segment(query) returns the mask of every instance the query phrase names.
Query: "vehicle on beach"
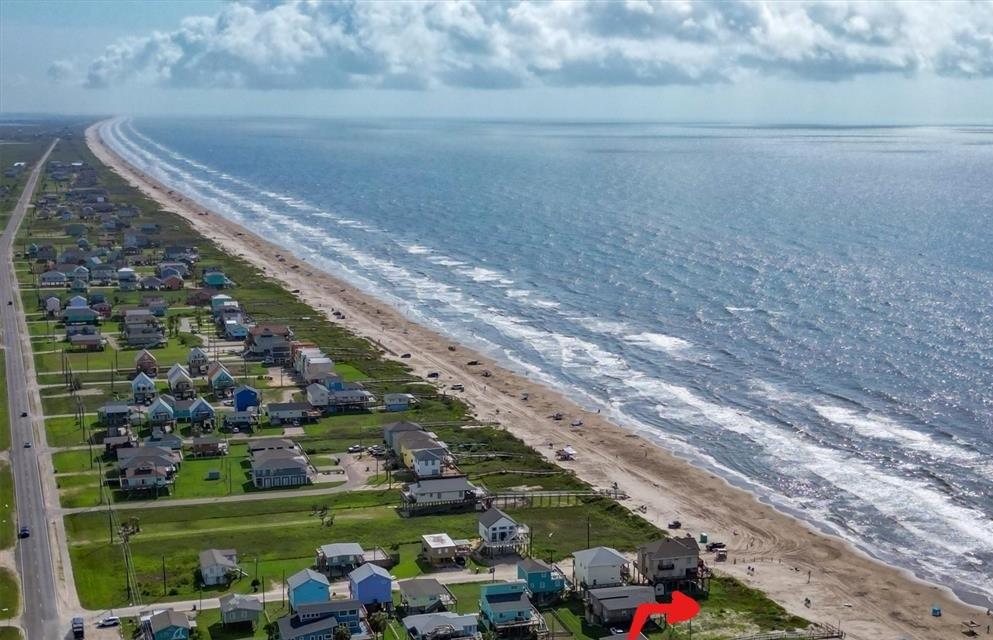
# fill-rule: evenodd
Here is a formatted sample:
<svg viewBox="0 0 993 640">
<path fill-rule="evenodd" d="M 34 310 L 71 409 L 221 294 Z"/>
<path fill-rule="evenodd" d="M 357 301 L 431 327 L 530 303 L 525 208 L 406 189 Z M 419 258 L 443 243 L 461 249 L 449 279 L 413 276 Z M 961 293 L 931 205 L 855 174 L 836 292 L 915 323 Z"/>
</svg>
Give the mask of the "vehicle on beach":
<svg viewBox="0 0 993 640">
<path fill-rule="evenodd" d="M 553 420 L 560 421 L 564 418 L 564 415 L 560 412 L 558 412 L 554 414 L 553 413 L 552 418 Z"/>
<path fill-rule="evenodd" d="M 707 552 L 713 552 L 717 550 L 726 548 L 726 543 L 720 542 L 711 542 L 706 545 Z"/>
<path fill-rule="evenodd" d="M 681 527 L 681 523 L 679 520 L 675 520 L 668 523 L 667 528 L 672 529 L 680 529 Z"/>
<path fill-rule="evenodd" d="M 478 360 L 471 360 L 467 362 L 467 366 L 475 366 L 480 364 Z"/>
<path fill-rule="evenodd" d="M 464 391 L 465 389 L 464 385 L 459 383 L 451 385 L 451 390 L 456 391 Z"/>
<path fill-rule="evenodd" d="M 411 355 L 410 353 L 404 353 L 400 355 L 401 360 L 402 359 L 408 359 L 412 356 Z"/>
<path fill-rule="evenodd" d="M 485 377 L 491 377 L 492 374 L 490 370 L 487 369 L 482 372 L 482 376 Z"/>
<path fill-rule="evenodd" d="M 728 553 L 726 549 L 718 549 L 716 554 L 715 561 L 720 562 L 726 561 Z"/>
<path fill-rule="evenodd" d="M 431 378 L 436 379 L 440 377 L 440 374 L 437 372 L 429 372 L 426 376 L 427 378 Z"/>
<path fill-rule="evenodd" d="M 583 421 L 582 420 L 577 418 L 572 421 L 571 424 L 572 427 L 579 427 L 583 425 Z"/>
</svg>

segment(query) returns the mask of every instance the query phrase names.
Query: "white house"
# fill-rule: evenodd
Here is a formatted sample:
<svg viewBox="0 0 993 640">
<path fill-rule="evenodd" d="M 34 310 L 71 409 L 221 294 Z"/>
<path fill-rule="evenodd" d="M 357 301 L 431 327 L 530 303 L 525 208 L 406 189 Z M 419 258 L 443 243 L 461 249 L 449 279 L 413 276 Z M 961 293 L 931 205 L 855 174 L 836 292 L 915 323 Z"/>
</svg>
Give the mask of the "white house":
<svg viewBox="0 0 993 640">
<path fill-rule="evenodd" d="M 202 581 L 205 586 L 227 585 L 229 581 L 238 575 L 239 571 L 237 560 L 237 552 L 233 549 L 207 549 L 199 553 L 199 567 Z"/>
<path fill-rule="evenodd" d="M 406 500 L 417 503 L 450 502 L 467 500 L 476 496 L 477 488 L 463 477 L 451 477 L 447 478 L 428 478 L 419 480 L 406 486 L 403 495 Z"/>
<path fill-rule="evenodd" d="M 175 363 L 169 370 L 166 377 L 172 394 L 181 399 L 195 395 L 194 381 L 184 367 L 180 363 Z"/>
<path fill-rule="evenodd" d="M 412 394 L 406 393 L 385 393 L 383 396 L 383 402 L 387 411 L 393 412 L 404 411 L 410 408 L 412 405 L 417 403 L 417 399 Z"/>
<path fill-rule="evenodd" d="M 311 383 L 306 389 L 307 399 L 308 403 L 315 407 L 327 407 L 330 401 L 330 396 L 331 392 L 323 385 L 319 383 Z"/>
<path fill-rule="evenodd" d="M 509 543 L 526 538 L 527 527 L 518 523 L 508 515 L 499 509 L 491 508 L 479 516 L 478 523 L 478 533 L 484 543 L 492 544 Z"/>
<path fill-rule="evenodd" d="M 615 549 L 603 546 L 574 552 L 574 581 L 578 584 L 587 588 L 616 586 L 622 584 L 622 570 L 627 564 L 627 559 Z"/>
<path fill-rule="evenodd" d="M 142 371 L 133 379 L 131 384 L 133 397 L 136 404 L 142 403 L 155 397 L 156 393 L 156 386 L 154 380 Z"/>
<path fill-rule="evenodd" d="M 61 302 L 59 298 L 55 296 L 51 296 L 45 300 L 45 306 L 46 312 L 50 315 L 58 315 L 61 310 Z"/>
<path fill-rule="evenodd" d="M 410 468 L 418 478 L 427 478 L 441 476 L 447 454 L 443 449 L 422 449 L 409 452 L 409 457 L 411 461 Z"/>
</svg>

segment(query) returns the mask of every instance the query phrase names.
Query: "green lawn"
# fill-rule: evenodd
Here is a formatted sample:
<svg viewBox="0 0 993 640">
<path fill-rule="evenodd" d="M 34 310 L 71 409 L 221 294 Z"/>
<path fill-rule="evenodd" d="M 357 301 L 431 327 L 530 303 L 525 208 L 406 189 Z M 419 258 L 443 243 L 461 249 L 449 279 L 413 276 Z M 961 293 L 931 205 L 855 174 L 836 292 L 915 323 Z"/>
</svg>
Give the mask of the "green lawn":
<svg viewBox="0 0 993 640">
<path fill-rule="evenodd" d="M 0 460 L 0 549 L 7 549 L 13 546 L 16 533 L 16 524 L 14 520 L 14 497 L 13 476 L 8 463 Z"/>
<path fill-rule="evenodd" d="M 53 418 L 49 417 L 45 421 L 46 440 L 51 447 L 63 447 L 83 445 L 87 444 L 86 437 L 91 433 L 99 433 L 101 427 L 95 422 L 90 423 L 85 430 L 77 426 L 75 419 L 71 417 L 61 417 Z M 92 414 L 89 419 L 96 418 Z"/>
<path fill-rule="evenodd" d="M 20 591 L 16 576 L 13 571 L 0 566 L 0 610 L 5 610 L 1 617 L 5 619 L 16 615 L 19 610 L 19 606 Z"/>
</svg>

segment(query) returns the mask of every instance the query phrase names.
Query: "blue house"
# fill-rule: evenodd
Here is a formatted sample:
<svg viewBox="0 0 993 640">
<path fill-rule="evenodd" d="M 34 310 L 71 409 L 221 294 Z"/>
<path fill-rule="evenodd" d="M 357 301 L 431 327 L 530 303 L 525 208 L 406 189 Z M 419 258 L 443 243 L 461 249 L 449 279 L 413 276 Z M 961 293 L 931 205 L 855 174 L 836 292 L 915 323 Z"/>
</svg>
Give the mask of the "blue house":
<svg viewBox="0 0 993 640">
<path fill-rule="evenodd" d="M 260 393 L 255 389 L 246 385 L 241 385 L 234 390 L 233 395 L 233 404 L 235 411 L 245 411 L 250 407 L 260 407 Z"/>
<path fill-rule="evenodd" d="M 191 625 L 186 616 L 170 608 L 159 612 L 153 615 L 144 622 L 144 637 L 153 640 L 188 640 L 190 636 Z"/>
<path fill-rule="evenodd" d="M 351 598 L 360 602 L 369 610 L 377 610 L 381 608 L 388 610 L 392 609 L 392 579 L 390 574 L 386 569 L 371 563 L 365 563 L 351 572 L 349 576 L 349 590 Z"/>
<path fill-rule="evenodd" d="M 278 633 L 279 640 L 329 640 L 334 637 L 335 627 L 346 626 L 354 640 L 364 640 L 372 636 L 364 619 L 365 611 L 363 605 L 356 600 L 348 599 L 346 600 L 330 600 L 325 602 L 302 605 L 291 615 L 277 619 Z"/>
<path fill-rule="evenodd" d="M 215 416 L 215 410 L 207 401 L 202 398 L 196 398 L 191 405 L 189 411 L 189 421 L 195 424 L 200 424 L 205 422 L 214 420 Z"/>
<path fill-rule="evenodd" d="M 301 606 L 328 602 L 331 598 L 330 583 L 324 575 L 310 569 L 304 569 L 288 578 L 287 583 L 289 595 L 288 597 L 291 609 L 297 611 Z"/>
<path fill-rule="evenodd" d="M 498 633 L 513 630 L 516 636 L 518 632 L 525 634 L 532 628 L 540 628 L 543 620 L 533 607 L 526 593 L 526 582 L 520 580 L 503 583 L 488 583 L 481 586 L 479 603 L 482 620 L 487 627 Z"/>
<path fill-rule="evenodd" d="M 518 579 L 526 581 L 527 590 L 533 602 L 547 602 L 555 599 L 565 590 L 565 577 L 559 570 L 539 560 L 532 558 L 526 558 L 518 562 L 517 569 Z"/>
</svg>

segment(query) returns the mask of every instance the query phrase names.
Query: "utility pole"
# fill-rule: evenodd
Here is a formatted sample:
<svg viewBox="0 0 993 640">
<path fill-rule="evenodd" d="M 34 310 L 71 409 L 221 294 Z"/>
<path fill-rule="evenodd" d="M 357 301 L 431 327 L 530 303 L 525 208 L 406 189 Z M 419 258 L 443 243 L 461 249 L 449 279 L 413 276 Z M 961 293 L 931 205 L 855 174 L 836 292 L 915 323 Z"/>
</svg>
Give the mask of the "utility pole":
<svg viewBox="0 0 993 640">
<path fill-rule="evenodd" d="M 162 570 L 163 592 L 163 596 L 165 596 L 167 591 L 166 569 L 164 556 L 163 554 L 161 558 L 162 566 Z"/>
<path fill-rule="evenodd" d="M 589 548 L 591 547 L 591 523 L 589 515 L 587 518 L 587 540 L 586 547 Z"/>
</svg>

